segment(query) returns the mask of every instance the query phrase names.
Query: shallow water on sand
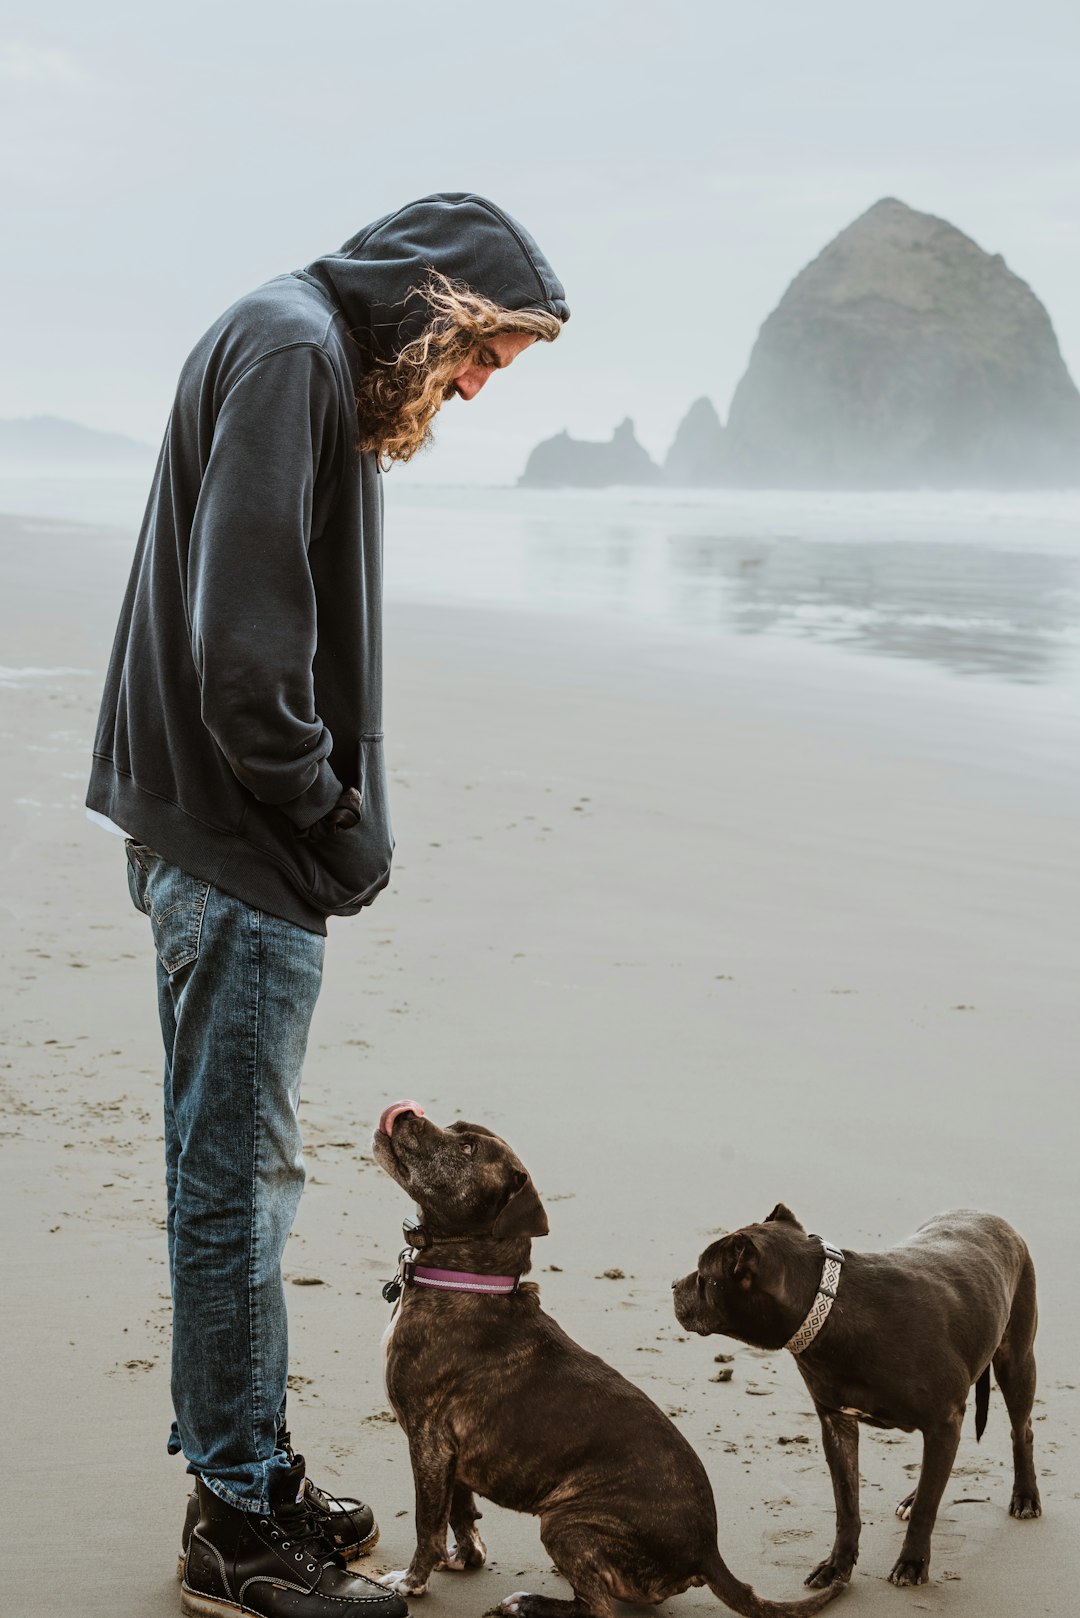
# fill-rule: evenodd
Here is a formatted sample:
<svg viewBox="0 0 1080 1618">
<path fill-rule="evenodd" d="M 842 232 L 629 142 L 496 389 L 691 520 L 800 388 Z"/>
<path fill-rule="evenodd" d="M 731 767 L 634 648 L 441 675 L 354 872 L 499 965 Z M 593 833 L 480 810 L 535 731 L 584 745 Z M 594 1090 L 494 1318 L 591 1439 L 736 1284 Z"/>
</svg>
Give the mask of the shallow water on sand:
<svg viewBox="0 0 1080 1618">
<path fill-rule="evenodd" d="M 430 603 L 482 604 L 621 626 L 625 633 L 676 642 L 682 665 L 715 684 L 717 656 L 735 657 L 759 690 L 769 681 L 786 706 L 918 733 L 922 750 L 993 767 L 1017 778 L 1080 785 L 1080 493 L 811 494 L 746 491 L 544 491 L 435 489 L 388 481 L 387 574 L 391 596 Z"/>
<path fill-rule="evenodd" d="M 924 660 L 956 674 L 1042 684 L 1080 684 L 1080 493 L 845 494 L 751 491 L 533 491 L 420 485 L 397 473 L 387 478 L 387 586 L 390 597 L 467 605 L 497 605 L 636 621 L 698 633 L 794 637 L 873 654 Z M 0 478 L 0 510 L 135 529 L 141 516 L 146 479 L 139 477 Z"/>
<path fill-rule="evenodd" d="M 909 494 L 635 490 L 537 491 L 432 486 L 396 471 L 387 478 L 386 576 L 388 601 L 523 610 L 554 619 L 571 617 L 676 640 L 686 652 L 744 648 L 788 681 L 823 679 L 839 689 L 884 682 L 926 710 L 936 701 L 983 727 L 987 746 L 1051 762 L 1056 773 L 1080 774 L 1080 491 L 1016 494 L 977 492 Z M 146 475 L 119 478 L 59 477 L 27 479 L 0 476 L 0 510 L 30 514 L 40 523 L 78 519 L 134 537 L 145 497 Z"/>
<path fill-rule="evenodd" d="M 922 660 L 959 675 L 1080 688 L 1080 494 L 1001 495 L 983 494 L 884 495 L 715 491 L 548 491 L 430 489 L 405 486 L 387 491 L 393 521 L 386 560 L 391 589 L 410 598 L 505 605 L 641 621 L 698 634 L 783 636 L 883 656 Z"/>
</svg>

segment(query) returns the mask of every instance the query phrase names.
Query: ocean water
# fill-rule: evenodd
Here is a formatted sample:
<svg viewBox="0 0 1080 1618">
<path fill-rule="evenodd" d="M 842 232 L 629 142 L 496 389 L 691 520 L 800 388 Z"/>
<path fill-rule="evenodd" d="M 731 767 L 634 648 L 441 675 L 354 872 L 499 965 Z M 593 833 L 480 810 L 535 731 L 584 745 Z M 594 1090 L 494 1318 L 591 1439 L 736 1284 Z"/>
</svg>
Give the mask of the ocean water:
<svg viewBox="0 0 1080 1618">
<path fill-rule="evenodd" d="M 553 491 L 443 487 L 409 481 L 407 470 L 386 477 L 386 575 L 388 600 L 491 608 L 602 622 L 695 644 L 753 642 L 794 680 L 826 668 L 846 673 L 909 669 L 908 690 L 920 670 L 919 693 L 977 716 L 990 733 L 996 720 L 1027 747 L 1080 771 L 1080 493 L 831 493 L 639 490 Z M 146 493 L 146 475 L 120 478 L 0 478 L 0 510 L 60 522 L 78 521 L 134 537 Z"/>
</svg>

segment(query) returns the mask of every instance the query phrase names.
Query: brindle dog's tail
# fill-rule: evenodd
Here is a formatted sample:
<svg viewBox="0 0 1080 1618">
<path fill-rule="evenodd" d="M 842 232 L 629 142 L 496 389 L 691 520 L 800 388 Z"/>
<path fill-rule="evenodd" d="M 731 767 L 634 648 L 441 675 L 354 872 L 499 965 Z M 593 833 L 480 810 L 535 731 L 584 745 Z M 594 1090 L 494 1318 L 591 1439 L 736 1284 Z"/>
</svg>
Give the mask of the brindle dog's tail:
<svg viewBox="0 0 1080 1618">
<path fill-rule="evenodd" d="M 988 1365 L 977 1379 L 975 1387 L 975 1422 L 976 1440 L 980 1440 L 986 1426 L 988 1412 L 990 1392 L 990 1366 Z"/>
<path fill-rule="evenodd" d="M 806 1618 L 819 1611 L 845 1587 L 843 1581 L 837 1580 L 826 1588 L 802 1599 L 791 1601 L 771 1601 L 758 1596 L 751 1586 L 740 1581 L 729 1570 L 717 1550 L 711 1563 L 703 1571 L 709 1586 L 717 1597 L 726 1605 L 744 1618 Z"/>
</svg>

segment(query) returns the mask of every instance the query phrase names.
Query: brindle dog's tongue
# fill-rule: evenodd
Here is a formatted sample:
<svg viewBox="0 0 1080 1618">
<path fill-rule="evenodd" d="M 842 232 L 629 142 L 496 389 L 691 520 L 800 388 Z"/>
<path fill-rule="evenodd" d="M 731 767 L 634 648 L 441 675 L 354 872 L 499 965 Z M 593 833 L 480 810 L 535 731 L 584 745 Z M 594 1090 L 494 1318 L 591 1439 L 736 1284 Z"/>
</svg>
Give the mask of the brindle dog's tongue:
<svg viewBox="0 0 1080 1618">
<path fill-rule="evenodd" d="M 379 1129 L 389 1137 L 392 1136 L 395 1121 L 402 1115 L 413 1115 L 423 1119 L 425 1115 L 424 1108 L 417 1102 L 410 1100 L 402 1100 L 392 1104 L 383 1111 L 379 1123 Z"/>
</svg>

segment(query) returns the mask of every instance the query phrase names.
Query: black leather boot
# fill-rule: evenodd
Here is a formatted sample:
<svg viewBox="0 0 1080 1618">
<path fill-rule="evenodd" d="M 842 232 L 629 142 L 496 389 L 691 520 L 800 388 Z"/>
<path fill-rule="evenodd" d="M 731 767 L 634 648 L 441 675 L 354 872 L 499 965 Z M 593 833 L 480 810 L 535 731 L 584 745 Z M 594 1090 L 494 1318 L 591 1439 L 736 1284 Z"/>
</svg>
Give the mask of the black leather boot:
<svg viewBox="0 0 1080 1618">
<path fill-rule="evenodd" d="M 311 1510 L 321 1516 L 324 1533 L 334 1550 L 347 1562 L 367 1555 L 378 1543 L 379 1531 L 371 1507 L 352 1497 L 338 1497 L 318 1487 L 310 1478 L 306 1478 L 304 1498 Z M 189 1494 L 182 1532 L 182 1546 L 177 1569 L 177 1577 L 183 1579 L 185 1557 L 191 1534 L 200 1515 L 199 1495 L 196 1488 Z M 286 1442 L 291 1463 L 299 1459 Z"/>
<path fill-rule="evenodd" d="M 227 1506 L 201 1479 L 197 1480 L 199 1515 L 188 1541 L 180 1609 L 189 1618 L 234 1618 L 250 1614 L 257 1618 L 407 1618 L 406 1602 L 388 1589 L 347 1570 L 325 1536 L 324 1516 L 307 1503 L 303 1460 L 299 1457 L 272 1490 L 269 1517 Z"/>
</svg>

